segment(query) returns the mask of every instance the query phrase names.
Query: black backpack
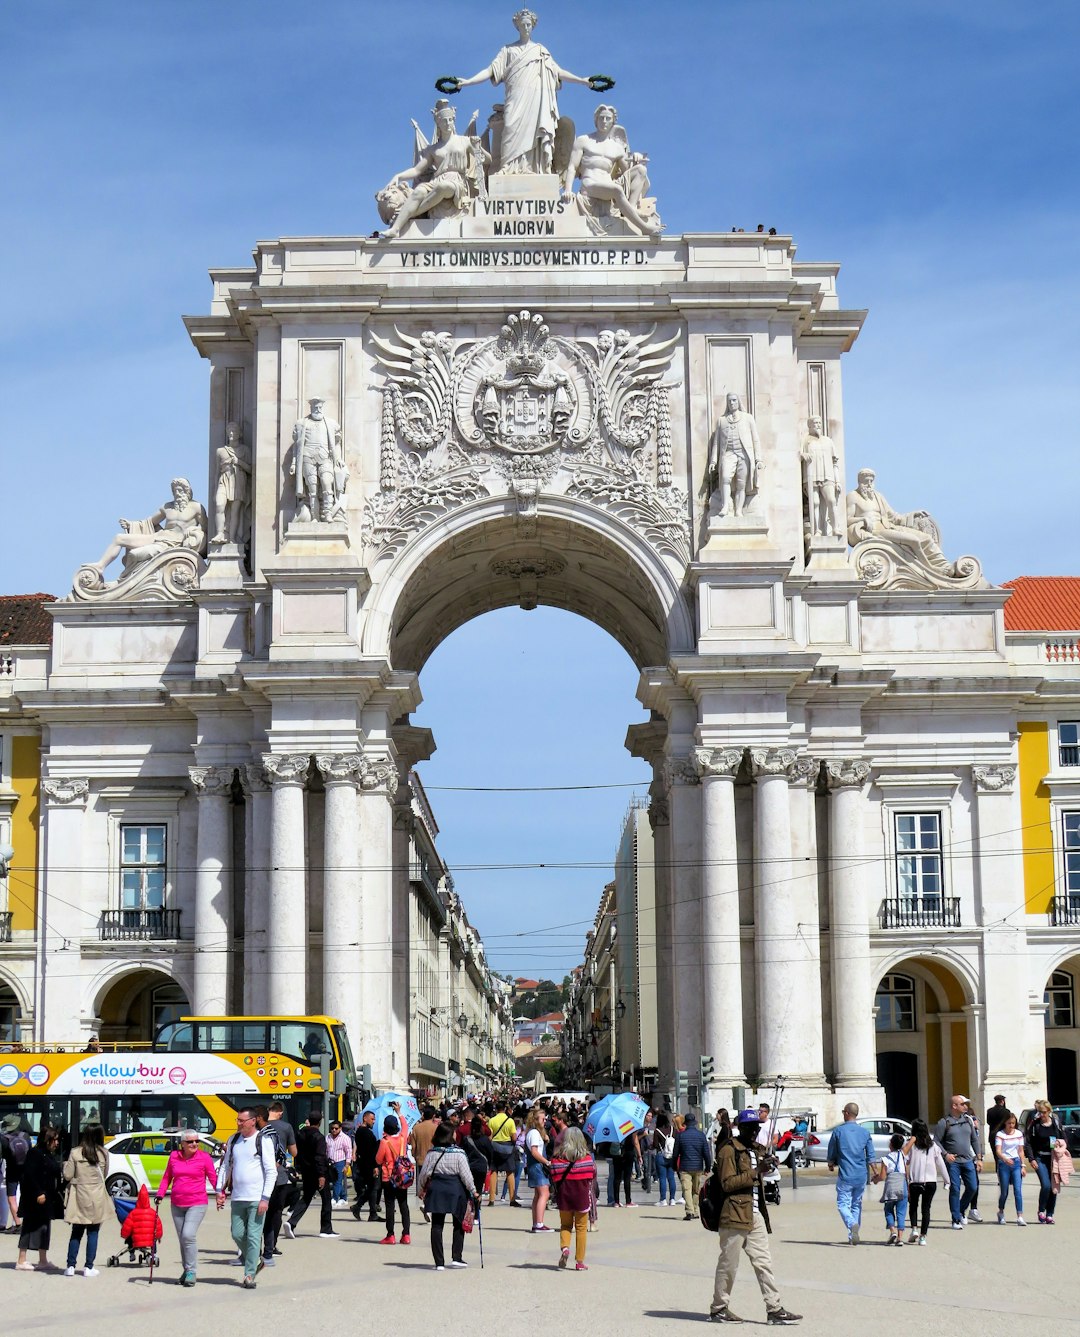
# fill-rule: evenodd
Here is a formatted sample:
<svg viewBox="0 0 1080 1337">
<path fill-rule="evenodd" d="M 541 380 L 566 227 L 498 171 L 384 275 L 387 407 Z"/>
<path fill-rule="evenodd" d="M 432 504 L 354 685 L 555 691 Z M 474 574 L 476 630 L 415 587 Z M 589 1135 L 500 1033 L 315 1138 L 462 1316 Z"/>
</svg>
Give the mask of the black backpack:
<svg viewBox="0 0 1080 1337">
<path fill-rule="evenodd" d="M 11 1134 L 5 1135 L 4 1140 L 10 1154 L 16 1165 L 20 1167 L 24 1164 L 31 1147 L 30 1137 L 22 1129 Z"/>
<path fill-rule="evenodd" d="M 703 1182 L 700 1189 L 699 1204 L 700 1219 L 704 1228 L 711 1232 L 718 1232 L 720 1215 L 725 1196 L 721 1187 L 718 1170 L 714 1169 Z"/>
</svg>

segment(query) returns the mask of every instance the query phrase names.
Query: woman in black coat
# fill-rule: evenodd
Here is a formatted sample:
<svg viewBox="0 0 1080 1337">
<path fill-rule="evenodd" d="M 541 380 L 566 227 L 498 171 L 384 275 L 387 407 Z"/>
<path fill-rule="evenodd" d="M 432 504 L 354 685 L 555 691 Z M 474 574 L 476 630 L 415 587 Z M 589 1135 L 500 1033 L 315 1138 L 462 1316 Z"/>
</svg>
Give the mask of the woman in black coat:
<svg viewBox="0 0 1080 1337">
<path fill-rule="evenodd" d="M 469 1134 L 462 1138 L 460 1145 L 466 1154 L 474 1182 L 479 1192 L 483 1193 L 489 1171 L 494 1167 L 496 1157 L 491 1138 L 483 1134 L 484 1122 L 480 1117 L 475 1117 L 471 1122 Z"/>
<path fill-rule="evenodd" d="M 470 1203 L 478 1204 L 479 1196 L 464 1149 L 454 1145 L 454 1130 L 445 1122 L 436 1129 L 431 1150 L 427 1153 L 417 1179 L 417 1190 L 431 1219 L 431 1246 L 435 1270 L 445 1270 L 443 1235 L 446 1217 L 451 1216 L 453 1224 L 451 1268 L 468 1267 L 463 1258 L 464 1236 L 463 1219 Z"/>
<path fill-rule="evenodd" d="M 51 1240 L 51 1220 L 63 1217 L 63 1203 L 60 1191 L 61 1167 L 57 1154 L 59 1147 L 59 1133 L 52 1128 L 43 1130 L 37 1144 L 29 1152 L 22 1168 L 20 1184 L 20 1206 L 22 1222 L 16 1271 L 56 1271 L 48 1260 L 47 1253 Z M 30 1249 L 38 1249 L 39 1259 L 36 1269 L 26 1258 Z"/>
</svg>

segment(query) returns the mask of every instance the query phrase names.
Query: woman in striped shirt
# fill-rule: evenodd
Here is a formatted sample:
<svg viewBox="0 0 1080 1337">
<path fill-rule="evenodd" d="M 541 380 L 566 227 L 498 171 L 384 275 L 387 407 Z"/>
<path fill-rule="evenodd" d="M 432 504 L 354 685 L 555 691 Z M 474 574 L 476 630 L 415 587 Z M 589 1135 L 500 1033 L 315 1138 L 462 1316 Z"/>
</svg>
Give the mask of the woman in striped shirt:
<svg viewBox="0 0 1080 1337">
<path fill-rule="evenodd" d="M 551 1181 L 555 1191 L 560 1217 L 560 1254 L 558 1266 L 565 1269 L 568 1263 L 572 1230 L 576 1237 L 575 1258 L 575 1271 L 586 1271 L 585 1257 L 591 1189 L 595 1174 L 595 1164 L 584 1135 L 580 1128 L 570 1127 L 566 1131 L 550 1164 Z"/>
</svg>

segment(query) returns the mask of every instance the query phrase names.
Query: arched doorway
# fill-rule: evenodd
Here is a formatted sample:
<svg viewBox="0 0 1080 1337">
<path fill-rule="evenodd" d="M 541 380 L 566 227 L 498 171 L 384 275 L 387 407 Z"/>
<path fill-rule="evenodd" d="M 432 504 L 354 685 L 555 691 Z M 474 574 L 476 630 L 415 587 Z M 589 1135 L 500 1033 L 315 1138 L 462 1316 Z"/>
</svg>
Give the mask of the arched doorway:
<svg viewBox="0 0 1080 1337">
<path fill-rule="evenodd" d="M 1080 953 L 1062 962 L 1049 976 L 1044 997 L 1046 1008 L 1044 1016 L 1045 1034 L 1047 1097 L 1053 1105 L 1077 1105 L 1080 1101 L 1080 1027 L 1078 1022 L 1076 989 L 1080 979 Z"/>
<path fill-rule="evenodd" d="M 875 1022 L 878 1080 L 886 1094 L 886 1113 L 904 1119 L 920 1117 L 934 1121 L 943 1114 L 950 1094 L 975 1087 L 971 1015 L 966 991 L 960 975 L 941 960 L 914 956 L 897 962 L 879 979 L 875 996 Z"/>
<path fill-rule="evenodd" d="M 106 986 L 99 996 L 96 1011 L 100 1019 L 100 1039 L 120 1043 L 149 1042 L 159 1027 L 191 1010 L 185 991 L 172 978 L 160 971 L 140 968 L 123 975 Z"/>
</svg>

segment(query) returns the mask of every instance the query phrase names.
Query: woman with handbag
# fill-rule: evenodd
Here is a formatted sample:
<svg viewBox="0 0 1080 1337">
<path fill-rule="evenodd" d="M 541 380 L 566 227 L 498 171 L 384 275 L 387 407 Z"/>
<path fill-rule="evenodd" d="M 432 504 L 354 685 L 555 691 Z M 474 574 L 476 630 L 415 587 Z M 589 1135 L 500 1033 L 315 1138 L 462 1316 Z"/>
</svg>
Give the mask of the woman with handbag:
<svg viewBox="0 0 1080 1337">
<path fill-rule="evenodd" d="M 884 1184 L 881 1201 L 884 1206 L 885 1221 L 889 1232 L 888 1244 L 902 1247 L 904 1243 L 903 1234 L 905 1229 L 908 1200 L 908 1188 L 907 1165 L 903 1154 L 904 1136 L 897 1132 L 890 1139 L 889 1151 L 883 1157 Z"/>
<path fill-rule="evenodd" d="M 940 1146 L 934 1139 L 925 1120 L 915 1119 L 912 1124 L 912 1135 L 903 1149 L 908 1162 L 908 1183 L 911 1231 L 908 1243 L 926 1246 L 931 1207 L 939 1182 L 944 1188 L 949 1182 L 948 1170 Z"/>
<path fill-rule="evenodd" d="M 386 1214 L 387 1233 L 380 1243 L 391 1246 L 398 1242 L 395 1236 L 395 1208 L 400 1212 L 402 1232 L 400 1242 L 404 1245 L 411 1244 L 408 1194 L 415 1172 L 409 1153 L 407 1132 L 402 1132 L 400 1123 L 396 1115 L 386 1115 L 383 1122 L 383 1135 L 376 1154 L 376 1166 L 381 1175 Z"/>
<path fill-rule="evenodd" d="M 564 1269 L 568 1264 L 572 1231 L 575 1239 L 575 1271 L 588 1270 L 585 1261 L 587 1231 L 593 1185 L 595 1181 L 595 1164 L 583 1132 L 578 1127 L 569 1127 L 564 1134 L 554 1158 L 550 1163 L 553 1182 L 556 1188 L 560 1218 L 560 1254 L 558 1267 Z"/>
<path fill-rule="evenodd" d="M 47 1253 L 51 1240 L 51 1222 L 63 1215 L 63 1205 L 60 1193 L 60 1166 L 57 1156 L 60 1135 L 56 1129 L 44 1128 L 36 1146 L 30 1149 L 21 1168 L 20 1187 L 21 1226 L 16 1270 L 54 1272 L 59 1270 L 49 1263 Z M 27 1254 L 30 1249 L 38 1250 L 38 1262 L 36 1266 L 28 1261 Z"/>
<path fill-rule="evenodd" d="M 65 1202 L 64 1218 L 72 1227 L 67 1253 L 66 1276 L 74 1276 L 82 1237 L 86 1235 L 84 1277 L 95 1277 L 100 1274 L 94 1266 L 97 1252 L 100 1227 L 112 1210 L 111 1199 L 106 1186 L 109 1159 L 104 1147 L 104 1130 L 99 1126 L 84 1128 L 78 1147 L 74 1148 L 63 1167 L 63 1178 L 69 1186 Z"/>
<path fill-rule="evenodd" d="M 677 1182 L 673 1164 L 675 1145 L 675 1135 L 670 1118 L 666 1112 L 661 1111 L 657 1116 L 653 1136 L 656 1173 L 659 1189 L 659 1198 L 656 1206 L 673 1206 L 676 1200 Z"/>
<path fill-rule="evenodd" d="M 435 1270 L 442 1271 L 446 1268 L 443 1239 L 446 1216 L 452 1216 L 452 1242 L 450 1268 L 459 1269 L 469 1266 L 463 1259 L 465 1232 L 471 1229 L 471 1219 L 480 1199 L 465 1149 L 454 1145 L 454 1128 L 444 1121 L 435 1131 L 431 1147 L 421 1166 L 417 1182 L 417 1192 L 431 1220 L 431 1247 Z"/>
</svg>

